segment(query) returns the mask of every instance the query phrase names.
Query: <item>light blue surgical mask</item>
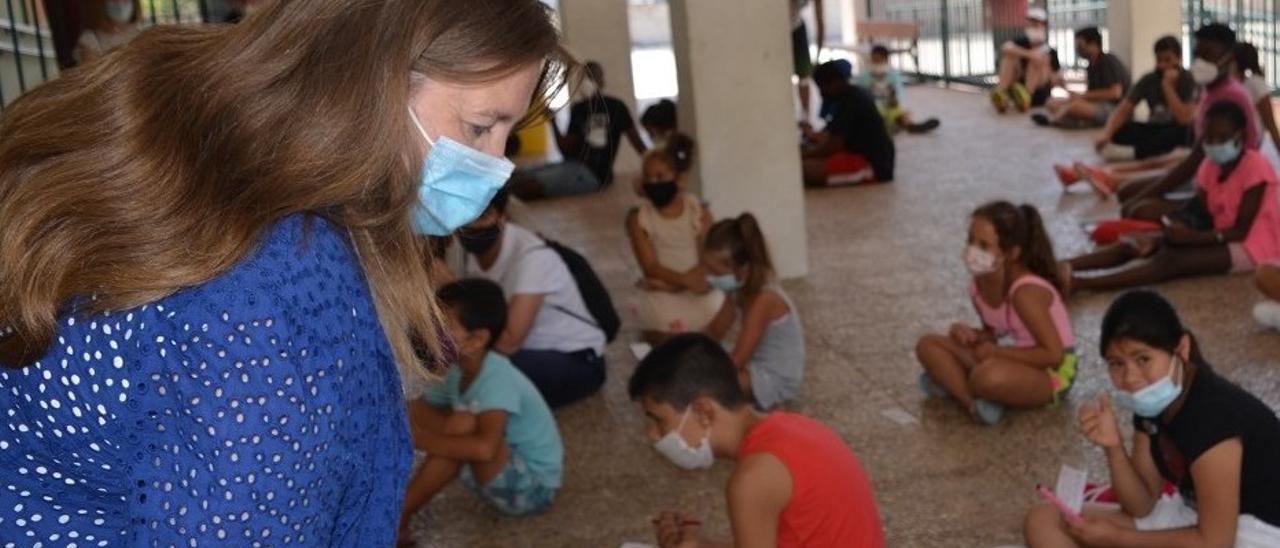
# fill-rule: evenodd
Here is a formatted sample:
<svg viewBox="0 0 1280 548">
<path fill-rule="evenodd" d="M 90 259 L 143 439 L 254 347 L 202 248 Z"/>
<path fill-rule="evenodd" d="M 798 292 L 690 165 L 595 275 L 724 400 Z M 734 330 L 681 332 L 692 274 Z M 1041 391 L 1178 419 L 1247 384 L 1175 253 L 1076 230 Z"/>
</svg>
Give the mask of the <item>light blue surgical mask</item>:
<svg viewBox="0 0 1280 548">
<path fill-rule="evenodd" d="M 1118 406 L 1131 410 L 1135 415 L 1146 418 L 1154 418 L 1158 416 L 1174 402 L 1181 393 L 1182 387 L 1174 383 L 1173 379 L 1176 372 L 1182 369 L 1182 361 L 1175 355 L 1172 359 L 1172 366 L 1168 375 L 1156 382 L 1136 392 L 1131 393 L 1126 391 L 1118 390 L 1114 391 L 1114 400 Z"/>
<path fill-rule="evenodd" d="M 514 164 L 504 158 L 495 157 L 458 143 L 444 136 L 432 141 L 413 111 L 409 108 L 409 114 L 415 126 L 431 147 L 423 165 L 417 203 L 412 213 L 413 232 L 420 235 L 446 236 L 481 216 L 499 190 L 505 185 L 514 169 Z"/>
<path fill-rule="evenodd" d="M 715 288 L 727 293 L 733 292 L 741 289 L 743 284 L 732 274 L 727 274 L 723 275 L 709 275 L 707 279 L 710 285 Z"/>
<path fill-rule="evenodd" d="M 1215 144 L 1205 143 L 1203 147 L 1205 154 L 1212 161 L 1219 166 L 1228 164 L 1236 160 L 1240 155 L 1242 151 L 1242 147 L 1239 138 L 1227 142 Z"/>
</svg>

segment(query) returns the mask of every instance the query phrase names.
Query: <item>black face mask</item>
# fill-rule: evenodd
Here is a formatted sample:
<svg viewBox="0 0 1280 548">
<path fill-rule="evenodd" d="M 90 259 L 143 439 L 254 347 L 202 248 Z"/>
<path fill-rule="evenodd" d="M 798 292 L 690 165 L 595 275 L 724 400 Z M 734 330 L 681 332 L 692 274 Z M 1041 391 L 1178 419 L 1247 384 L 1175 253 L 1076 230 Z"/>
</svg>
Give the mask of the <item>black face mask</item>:
<svg viewBox="0 0 1280 548">
<path fill-rule="evenodd" d="M 678 188 L 675 180 L 666 180 L 668 181 L 647 182 L 642 186 L 645 194 L 655 207 L 662 208 L 672 203 L 678 192 Z"/>
<path fill-rule="evenodd" d="M 499 240 L 502 234 L 502 229 L 500 225 L 496 224 L 487 227 L 472 229 L 464 229 L 458 233 L 458 239 L 464 250 L 473 255 L 482 255 L 490 251 Z"/>
</svg>

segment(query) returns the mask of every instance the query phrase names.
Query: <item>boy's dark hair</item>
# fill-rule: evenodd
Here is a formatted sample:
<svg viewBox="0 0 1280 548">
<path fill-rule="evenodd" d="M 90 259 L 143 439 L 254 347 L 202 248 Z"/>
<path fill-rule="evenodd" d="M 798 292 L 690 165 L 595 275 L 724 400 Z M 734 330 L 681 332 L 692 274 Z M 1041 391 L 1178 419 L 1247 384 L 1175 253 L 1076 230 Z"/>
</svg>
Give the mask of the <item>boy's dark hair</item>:
<svg viewBox="0 0 1280 548">
<path fill-rule="evenodd" d="M 822 87 L 835 82 L 847 82 L 849 78 L 849 71 L 844 67 L 849 63 L 846 61 L 837 60 L 826 62 L 818 66 L 814 71 L 812 75 L 812 79 L 817 86 Z"/>
<path fill-rule="evenodd" d="M 1154 45 L 1154 53 L 1158 55 L 1163 52 L 1168 52 L 1173 53 L 1181 57 L 1182 53 L 1182 48 L 1180 40 L 1174 36 L 1170 35 L 1166 35 L 1157 40 Z"/>
<path fill-rule="evenodd" d="M 698 397 L 708 397 L 726 408 L 735 409 L 748 404 L 747 397 L 739 384 L 737 370 L 731 357 L 718 342 L 703 334 L 691 333 L 676 336 L 655 348 L 641 361 L 632 375 L 628 387 L 629 395 L 634 401 L 646 396 L 658 402 L 667 403 L 678 410 L 685 409 Z"/>
<path fill-rule="evenodd" d="M 441 304 L 454 310 L 462 326 L 469 331 L 486 330 L 490 333 L 490 348 L 497 342 L 507 323 L 507 305 L 502 288 L 492 281 L 478 278 L 469 278 L 452 282 L 440 288 L 437 293 L 437 297 Z"/>
<path fill-rule="evenodd" d="M 1233 49 L 1233 53 L 1234 59 L 1240 71 L 1245 74 L 1250 74 L 1258 76 L 1265 76 L 1259 60 L 1259 53 L 1256 47 L 1252 44 L 1248 42 L 1238 42 Z"/>
<path fill-rule="evenodd" d="M 1075 33 L 1075 38 L 1084 40 L 1086 43 L 1101 46 L 1102 42 L 1102 36 L 1097 26 L 1090 26 L 1079 29 Z"/>
<path fill-rule="evenodd" d="M 883 45 L 877 44 L 872 47 L 871 52 L 871 56 L 881 56 L 887 58 L 890 54 L 888 48 Z"/>
<path fill-rule="evenodd" d="M 1034 274 L 1044 279 L 1060 290 L 1063 286 L 1053 248 L 1038 210 L 1034 206 L 1027 204 L 1016 206 L 1006 201 L 995 201 L 980 207 L 973 213 L 973 217 L 985 219 L 995 227 L 1001 250 L 1008 250 L 1016 246 L 1022 250 L 1019 258 L 1022 265 Z"/>
<path fill-rule="evenodd" d="M 646 108 L 640 119 L 642 126 L 655 128 L 663 130 L 673 130 L 677 128 L 677 105 L 669 99 L 663 99 L 658 102 Z"/>
<path fill-rule="evenodd" d="M 1110 305 L 1103 319 L 1100 341 L 1100 350 L 1104 354 L 1111 345 L 1120 340 L 1135 341 L 1171 353 L 1175 351 L 1183 335 L 1191 336 L 1190 360 L 1198 366 L 1205 364 L 1194 337 L 1181 322 L 1176 310 L 1171 303 L 1158 293 L 1148 290 L 1135 290 L 1123 294 Z"/>
<path fill-rule="evenodd" d="M 1218 43 L 1228 49 L 1234 48 L 1236 41 L 1236 33 L 1227 25 L 1220 23 L 1211 23 L 1203 26 L 1196 30 L 1194 37 L 1197 42 L 1204 41 Z"/>
<path fill-rule="evenodd" d="M 1246 115 L 1239 105 L 1234 102 L 1227 100 L 1224 100 L 1213 103 L 1205 114 L 1205 120 L 1223 119 L 1229 122 L 1236 131 L 1240 131 L 1246 127 L 1247 119 Z"/>
</svg>

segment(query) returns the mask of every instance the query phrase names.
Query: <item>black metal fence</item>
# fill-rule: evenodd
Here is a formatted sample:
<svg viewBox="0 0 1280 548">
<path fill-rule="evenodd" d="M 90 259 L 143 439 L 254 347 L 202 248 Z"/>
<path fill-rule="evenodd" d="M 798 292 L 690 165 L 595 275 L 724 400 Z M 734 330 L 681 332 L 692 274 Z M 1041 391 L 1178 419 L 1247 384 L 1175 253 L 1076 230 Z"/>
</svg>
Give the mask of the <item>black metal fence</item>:
<svg viewBox="0 0 1280 548">
<path fill-rule="evenodd" d="M 996 77 L 998 58 L 997 50 L 1003 42 L 1020 36 L 1024 27 L 1027 3 L 1014 0 L 868 0 L 867 7 L 870 18 L 916 22 L 920 27 L 920 67 L 904 66 L 905 71 L 923 78 L 990 86 Z M 1106 37 L 1107 2 L 1103 0 L 1048 0 L 1046 7 L 1049 18 L 1048 44 L 1057 49 L 1062 63 L 1067 69 L 1078 65 L 1074 50 L 1074 29 L 1086 26 L 1098 26 Z"/>
<path fill-rule="evenodd" d="M 1197 28 L 1207 23 L 1216 22 L 1226 23 L 1236 31 L 1238 40 L 1249 42 L 1259 49 L 1261 67 L 1273 89 L 1280 88 L 1280 3 L 1276 0 L 1184 0 L 1184 48 L 1192 44 L 1191 36 Z"/>
</svg>

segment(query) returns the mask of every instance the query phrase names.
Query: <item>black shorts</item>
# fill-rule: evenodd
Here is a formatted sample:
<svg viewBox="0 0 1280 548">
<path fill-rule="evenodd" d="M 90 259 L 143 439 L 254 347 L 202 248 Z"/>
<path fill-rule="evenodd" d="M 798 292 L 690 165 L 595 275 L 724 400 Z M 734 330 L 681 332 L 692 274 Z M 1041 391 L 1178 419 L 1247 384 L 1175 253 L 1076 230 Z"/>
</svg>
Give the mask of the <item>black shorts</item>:
<svg viewBox="0 0 1280 548">
<path fill-rule="evenodd" d="M 808 35 L 807 26 L 804 22 L 801 25 L 795 28 L 792 33 L 793 65 L 793 70 L 795 75 L 802 79 L 809 78 L 812 74 L 814 69 L 812 59 L 810 55 L 810 45 Z"/>
</svg>

